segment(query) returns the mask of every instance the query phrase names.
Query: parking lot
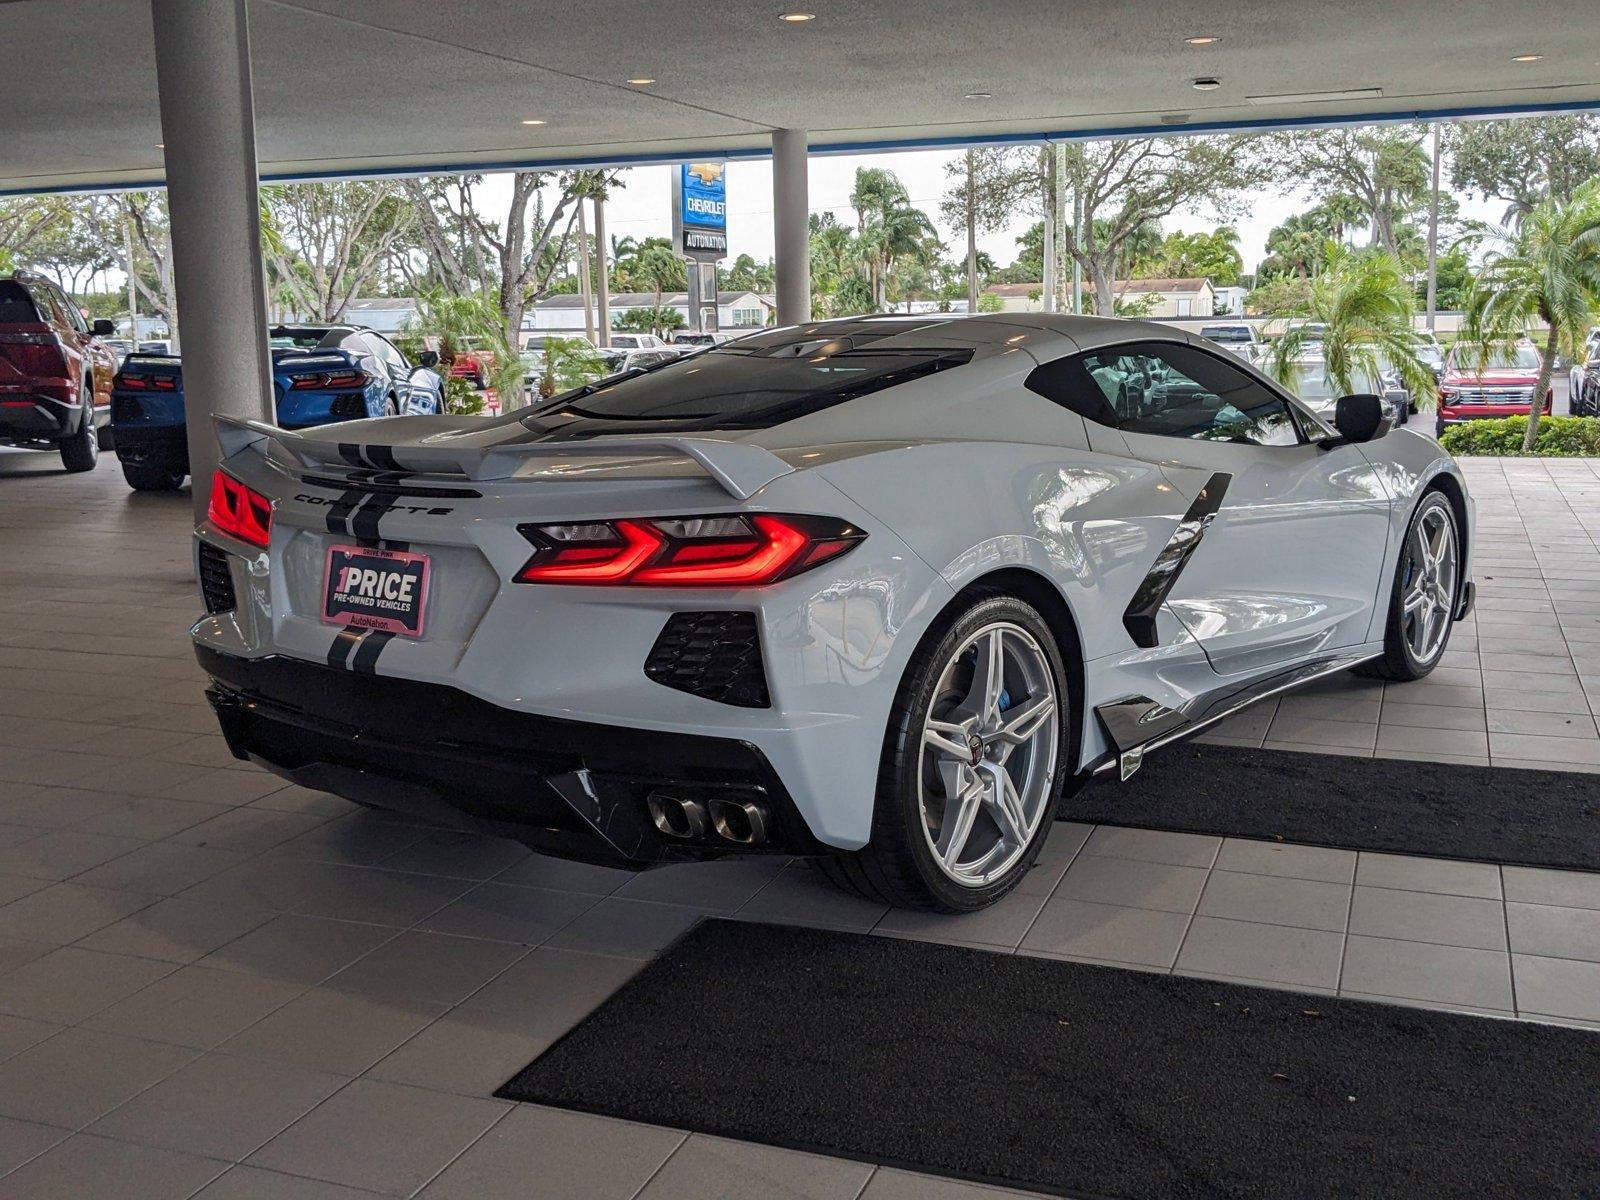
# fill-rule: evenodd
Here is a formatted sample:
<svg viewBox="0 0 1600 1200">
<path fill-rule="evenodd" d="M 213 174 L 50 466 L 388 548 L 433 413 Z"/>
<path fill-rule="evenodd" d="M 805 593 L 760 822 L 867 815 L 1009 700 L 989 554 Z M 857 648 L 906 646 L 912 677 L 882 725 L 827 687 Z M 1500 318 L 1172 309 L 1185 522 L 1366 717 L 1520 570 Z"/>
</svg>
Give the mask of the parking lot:
<svg viewBox="0 0 1600 1200">
<path fill-rule="evenodd" d="M 995 908 L 967 919 L 897 912 L 840 895 L 803 866 L 770 859 L 630 874 L 532 856 L 514 843 L 431 830 L 292 786 L 226 755 L 185 634 L 198 609 L 190 579 L 187 498 L 130 495 L 110 468 L 70 478 L 47 455 L 0 455 L 0 918 L 0 1193 L 6 1196 L 473 1197 L 518 1192 L 537 1176 L 540 1196 L 978 1197 L 993 1190 L 894 1169 L 490 1098 L 499 1086 L 699 918 L 715 915 L 965 943 L 984 948 L 1538 1020 L 1600 1025 L 1600 875 L 1061 823 L 1023 887 Z M 1423 683 L 1382 686 L 1347 678 L 1249 710 L 1212 735 L 1255 746 L 1585 771 L 1600 770 L 1599 473 L 1590 461 L 1476 461 L 1465 464 L 1479 507 L 1477 615 L 1458 627 L 1444 666 Z"/>
</svg>

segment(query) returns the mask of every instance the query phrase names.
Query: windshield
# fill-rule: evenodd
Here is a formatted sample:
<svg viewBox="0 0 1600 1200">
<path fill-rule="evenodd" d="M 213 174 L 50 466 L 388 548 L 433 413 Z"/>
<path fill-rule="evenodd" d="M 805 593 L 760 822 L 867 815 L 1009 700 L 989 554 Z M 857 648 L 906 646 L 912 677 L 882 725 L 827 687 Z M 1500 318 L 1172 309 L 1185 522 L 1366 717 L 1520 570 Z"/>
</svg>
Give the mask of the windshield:
<svg viewBox="0 0 1600 1200">
<path fill-rule="evenodd" d="M 1518 345 L 1508 350 L 1500 348 L 1490 352 L 1484 370 L 1537 370 L 1540 365 L 1540 358 L 1537 350 L 1531 345 Z M 1452 369 L 1468 372 L 1479 371 L 1478 351 L 1467 347 L 1452 349 L 1450 358 Z"/>
<path fill-rule="evenodd" d="M 1315 406 L 1323 405 L 1347 393 L 1337 387 L 1328 377 L 1325 362 L 1292 363 L 1292 374 L 1289 384 L 1290 390 L 1303 401 Z M 1360 371 L 1354 371 L 1351 380 L 1354 392 L 1377 393 L 1382 388 L 1369 376 Z"/>
<path fill-rule="evenodd" d="M 873 346 L 873 339 L 842 336 L 831 339 L 727 344 L 559 396 L 525 419 L 532 429 L 565 437 L 649 429 L 654 432 L 766 428 L 970 361 L 973 351 L 965 348 L 888 348 Z"/>
</svg>

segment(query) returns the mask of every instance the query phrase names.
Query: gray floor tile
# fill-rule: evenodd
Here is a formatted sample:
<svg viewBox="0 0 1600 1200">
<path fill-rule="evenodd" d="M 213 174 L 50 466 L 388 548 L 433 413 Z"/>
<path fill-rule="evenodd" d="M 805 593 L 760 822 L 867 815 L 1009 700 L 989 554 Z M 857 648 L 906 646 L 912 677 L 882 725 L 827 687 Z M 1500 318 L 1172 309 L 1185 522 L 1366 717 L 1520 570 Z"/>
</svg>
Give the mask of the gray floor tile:
<svg viewBox="0 0 1600 1200">
<path fill-rule="evenodd" d="M 198 1193 L 192 1200 L 371 1200 L 377 1193 L 238 1164 Z"/>
<path fill-rule="evenodd" d="M 110 1137 L 232 1161 L 242 1159 L 350 1081 L 346 1077 L 271 1064 L 223 1054 L 207 1054 L 195 1060 L 94 1123 L 88 1131 Z"/>
<path fill-rule="evenodd" d="M 1349 885 L 1219 870 L 1211 872 L 1197 910 L 1199 915 L 1342 932 L 1345 927 L 1351 892 Z"/>
<path fill-rule="evenodd" d="M 1506 901 L 1595 909 L 1600 909 L 1600 873 L 1506 866 L 1502 870 Z"/>
<path fill-rule="evenodd" d="M 204 1049 L 215 1047 L 298 996 L 305 989 L 298 983 L 283 983 L 267 978 L 197 966 L 185 966 L 90 1017 L 84 1026 L 102 1031 Z"/>
<path fill-rule="evenodd" d="M 414 930 L 402 933 L 325 981 L 328 988 L 381 1001 L 453 1004 L 467 997 L 527 952 L 521 946 Z"/>
<path fill-rule="evenodd" d="M 516 1027 L 516 1022 L 497 1015 L 486 1020 L 484 1014 L 458 1008 L 422 1030 L 364 1073 L 366 1077 L 472 1096 L 489 1096 L 548 1047 L 554 1038 L 531 1037 Z"/>
<path fill-rule="evenodd" d="M 1371 996 L 1392 996 L 1485 1008 L 1511 1010 L 1512 1000 L 1509 959 L 1505 952 L 1397 940 L 1351 934 L 1348 939 L 1340 990 Z"/>
<path fill-rule="evenodd" d="M 625 882 L 614 894 L 621 899 L 666 903 L 722 913 L 732 913 L 745 904 L 784 870 L 787 861 L 780 857 L 765 857 L 673 865 L 642 872 Z"/>
<path fill-rule="evenodd" d="M 667 904 L 629 900 L 616 893 L 601 900 L 551 937 L 546 946 L 588 953 L 611 955 L 643 961 L 649 959 L 708 915 L 704 910 Z"/>
<path fill-rule="evenodd" d="M 861 931 L 872 929 L 888 910 L 887 906 L 844 893 L 822 878 L 819 873 L 798 863 L 788 867 L 741 908 L 736 915 L 743 919 Z"/>
<path fill-rule="evenodd" d="M 683 1133 L 594 1116 L 528 1105 L 518 1105 L 448 1168 L 421 1193 L 421 1200 L 476 1200 L 521 1192 L 529 1180 L 537 1177 L 540 1200 L 631 1200 L 685 1139 Z"/>
<path fill-rule="evenodd" d="M 1387 729 L 1406 727 L 1433 730 L 1460 730 L 1483 732 L 1486 728 L 1485 716 L 1482 709 L 1456 707 L 1394 700 L 1384 702 L 1382 710 L 1382 724 Z"/>
<path fill-rule="evenodd" d="M 103 1115 L 168 1076 L 195 1057 L 193 1050 L 81 1029 L 67 1029 L 0 1064 L 0 1115 L 76 1129 Z"/>
<path fill-rule="evenodd" d="M 1084 855 L 1102 856 L 1189 867 L 1210 868 L 1215 861 L 1222 838 L 1185 833 L 1107 826 L 1099 826 L 1090 836 L 1082 851 Z"/>
<path fill-rule="evenodd" d="M 1253 979 L 1326 988 L 1337 986 L 1343 938 L 1339 933 L 1197 916 L 1190 927 L 1174 968 L 1179 972 Z"/>
<path fill-rule="evenodd" d="M 1273 721 L 1266 741 L 1291 745 L 1338 747 L 1354 749 L 1372 749 L 1376 743 L 1377 723 L 1329 720 L 1324 718 L 1300 717 L 1280 713 Z"/>
<path fill-rule="evenodd" d="M 1186 913 L 1193 912 L 1206 878 L 1205 869 L 1080 855 L 1064 875 L 1053 897 Z"/>
<path fill-rule="evenodd" d="M 1357 856 L 1354 851 L 1232 838 L 1225 838 L 1215 865 L 1216 869 L 1347 884 L 1353 879 Z"/>
<path fill-rule="evenodd" d="M 1534 1013 L 1600 1022 L 1600 963 L 1514 953 L 1512 957 L 1516 983 L 1516 996 L 1519 1012 Z"/>
<path fill-rule="evenodd" d="M 1188 914 L 1094 903 L 1055 896 L 1045 906 L 1019 947 L 1023 952 L 1070 956 L 1169 968 L 1176 957 L 1190 919 Z"/>
<path fill-rule="evenodd" d="M 168 898 L 93 933 L 74 944 L 79 948 L 185 963 L 195 961 L 273 919 L 272 911 L 217 904 L 200 904 L 180 898 Z"/>
<path fill-rule="evenodd" d="M 635 873 L 619 869 L 559 859 L 535 853 L 499 873 L 495 878 L 496 882 L 559 891 L 576 892 L 599 896 L 609 894 L 636 877 Z"/>
<path fill-rule="evenodd" d="M 528 848 L 510 840 L 444 830 L 429 830 L 380 862 L 387 869 L 426 874 L 435 874 L 477 880 L 487 880 L 528 858 L 532 853 Z"/>
<path fill-rule="evenodd" d="M 1490 732 L 1501 734 L 1529 734 L 1594 739 L 1597 735 L 1596 720 L 1588 711 L 1547 713 L 1495 708 L 1487 712 L 1487 726 Z"/>
<path fill-rule="evenodd" d="M 1505 914 L 1500 900 L 1371 887 L 1356 885 L 1349 925 L 1351 933 L 1378 937 L 1504 951 L 1506 947 Z"/>
<path fill-rule="evenodd" d="M 0 873 L 58 881 L 65 880 L 141 847 L 143 843 L 138 840 L 68 829 L 52 831 L 0 852 Z"/>
<path fill-rule="evenodd" d="M 522 959 L 451 1012 L 452 1018 L 483 1023 L 487 1028 L 510 1029 L 529 1037 L 554 1040 L 601 1003 L 638 970 L 639 964 L 628 959 L 541 948 Z"/>
<path fill-rule="evenodd" d="M 155 982 L 175 968 L 170 963 L 64 947 L 37 958 L 0 977 L 0 1013 L 68 1024 L 80 1021 Z"/>
<path fill-rule="evenodd" d="M 74 881 L 85 885 L 172 896 L 245 860 L 243 855 L 210 848 L 163 842 L 142 845 L 128 853 L 77 876 Z"/>
<path fill-rule="evenodd" d="M 1356 883 L 1367 886 L 1497 899 L 1501 896 L 1500 870 L 1495 864 L 1474 863 L 1363 851 L 1359 856 Z"/>
<path fill-rule="evenodd" d="M 1423 756 L 1442 755 L 1486 758 L 1488 754 L 1488 734 L 1478 731 L 1434 728 L 1424 729 L 1385 724 L 1378 732 L 1377 749 L 1381 751 L 1404 751 Z"/>
<path fill-rule="evenodd" d="M 1015 891 L 988 908 L 971 914 L 948 914 L 906 909 L 891 909 L 875 927 L 874 932 L 905 935 L 920 940 L 949 941 L 1014 948 L 1035 921 L 1046 901 L 1046 894 Z"/>
<path fill-rule="evenodd" d="M 65 1026 L 51 1022 L 0 1014 L 0 1061 L 10 1058 L 60 1032 Z"/>
<path fill-rule="evenodd" d="M 710 1195 L 726 1200 L 855 1200 L 874 1170 L 867 1165 L 776 1148 L 695 1135 L 691 1136 L 673 1155 L 639 1195 L 639 1200 L 697 1200 Z"/>
<path fill-rule="evenodd" d="M 52 1126 L 0 1117 L 0 1177 L 12 1171 L 70 1136 L 72 1131 Z"/>
<path fill-rule="evenodd" d="M 357 1080 L 309 1113 L 250 1156 L 249 1164 L 395 1195 L 411 1195 L 447 1166 L 509 1110 L 503 1102 L 468 1098 L 378 1081 Z"/>
<path fill-rule="evenodd" d="M 151 840 L 168 837 L 220 814 L 218 805 L 151 797 L 118 796 L 93 817 L 81 823 L 78 827 L 91 832 Z"/>
<path fill-rule="evenodd" d="M 228 1164 L 187 1154 L 81 1134 L 71 1137 L 6 1177 L 2 1186 L 7 1200 L 63 1200 L 67 1198 L 114 1197 L 118 1200 L 172 1200 L 190 1195 L 228 1168 Z"/>
<path fill-rule="evenodd" d="M 1600 910 L 1567 908 L 1511 902 L 1506 907 L 1511 950 L 1516 953 L 1600 962 Z"/>
<path fill-rule="evenodd" d="M 357 1076 L 396 1048 L 444 1012 L 444 1006 L 377 1001 L 324 987 L 311 989 L 220 1046 L 223 1051 L 287 1065 Z"/>
<path fill-rule="evenodd" d="M 71 882 L 51 885 L 0 907 L 0 935 L 65 945 L 146 907 L 157 900 L 158 896 L 86 887 Z"/>
<path fill-rule="evenodd" d="M 286 983 L 317 984 L 398 935 L 393 928 L 313 917 L 289 915 L 278 916 L 199 959 L 199 965 L 266 976 Z"/>
<path fill-rule="evenodd" d="M 421 928 L 439 933 L 490 939 L 530 946 L 541 944 L 598 902 L 599 896 L 508 885 L 495 882 L 478 885 L 421 921 Z"/>
</svg>

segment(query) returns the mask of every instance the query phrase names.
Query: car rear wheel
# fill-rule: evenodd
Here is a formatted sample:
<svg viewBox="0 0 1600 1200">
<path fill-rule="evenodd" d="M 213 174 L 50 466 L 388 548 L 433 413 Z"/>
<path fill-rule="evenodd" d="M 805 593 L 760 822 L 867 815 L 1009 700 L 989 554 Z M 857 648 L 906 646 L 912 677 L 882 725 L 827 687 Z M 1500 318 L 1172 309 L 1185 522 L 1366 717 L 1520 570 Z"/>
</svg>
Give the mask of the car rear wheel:
<svg viewBox="0 0 1600 1200">
<path fill-rule="evenodd" d="M 94 421 L 93 393 L 91 385 L 85 380 L 81 401 L 81 415 L 78 429 L 58 444 L 63 466 L 67 472 L 74 473 L 89 471 L 97 464 L 99 449 L 99 437 Z"/>
<path fill-rule="evenodd" d="M 1460 585 L 1460 537 L 1454 509 L 1442 492 L 1427 492 L 1414 514 L 1402 545 L 1390 599 L 1383 655 L 1360 669 L 1361 674 L 1394 681 L 1411 681 L 1425 677 L 1437 666 L 1448 643 Z"/>
<path fill-rule="evenodd" d="M 1033 607 L 1011 595 L 981 592 L 918 647 L 902 681 L 886 734 L 869 845 L 856 853 L 819 860 L 822 872 L 839 885 L 882 903 L 957 913 L 985 908 L 1011 891 L 1033 865 L 1048 833 L 1072 737 L 1069 693 L 1061 650 L 1046 622 Z"/>
</svg>

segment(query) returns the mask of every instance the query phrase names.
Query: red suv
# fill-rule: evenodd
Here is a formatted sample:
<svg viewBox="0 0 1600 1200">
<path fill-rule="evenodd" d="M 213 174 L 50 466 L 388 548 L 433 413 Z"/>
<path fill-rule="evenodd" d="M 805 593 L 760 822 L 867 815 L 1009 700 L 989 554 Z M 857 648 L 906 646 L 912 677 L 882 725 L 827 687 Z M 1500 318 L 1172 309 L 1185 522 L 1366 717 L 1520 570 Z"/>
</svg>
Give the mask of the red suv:
<svg viewBox="0 0 1600 1200">
<path fill-rule="evenodd" d="M 37 276 L 20 273 L 0 279 L 0 444 L 29 447 L 56 446 L 67 472 L 89 471 L 97 463 L 100 429 L 109 423 L 111 384 L 118 365 L 114 352 L 99 340 L 114 333 L 112 322 L 99 320 L 90 325 L 77 307 L 54 283 Z"/>
<path fill-rule="evenodd" d="M 1439 400 L 1437 433 L 1442 434 L 1448 425 L 1474 419 L 1499 418 L 1530 414 L 1541 365 L 1539 350 L 1530 342 L 1519 342 L 1508 350 L 1494 350 L 1480 369 L 1476 350 L 1461 346 L 1452 347 L 1445 358 L 1438 390 Z M 1547 389 L 1543 401 L 1542 413 L 1549 414 L 1553 393 Z"/>
</svg>

